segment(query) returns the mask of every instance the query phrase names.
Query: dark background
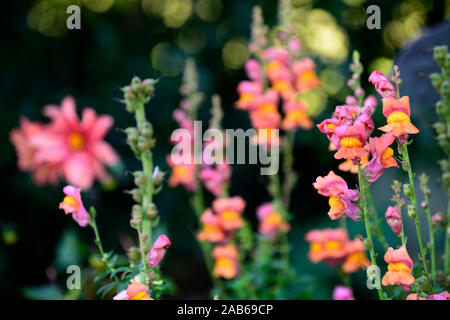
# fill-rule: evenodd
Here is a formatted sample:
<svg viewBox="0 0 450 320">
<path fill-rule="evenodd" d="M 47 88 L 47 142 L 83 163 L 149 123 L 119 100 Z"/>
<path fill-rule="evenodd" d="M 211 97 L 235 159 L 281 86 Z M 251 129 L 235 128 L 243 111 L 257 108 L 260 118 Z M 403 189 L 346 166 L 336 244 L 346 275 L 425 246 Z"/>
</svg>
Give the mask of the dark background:
<svg viewBox="0 0 450 320">
<path fill-rule="evenodd" d="M 66 277 L 65 269 L 68 264 L 77 264 L 92 270 L 93 236 L 91 230 L 79 228 L 57 208 L 63 196 L 60 186 L 39 188 L 32 183 L 30 175 L 17 169 L 15 151 L 9 140 L 9 131 L 18 125 L 20 116 L 25 115 L 32 120 L 44 121 L 41 111 L 45 104 L 59 104 L 64 96 L 70 94 L 77 100 L 78 112 L 85 106 L 92 106 L 100 113 L 112 114 L 117 129 L 133 125 L 134 121 L 117 100 L 121 97 L 120 87 L 129 83 L 133 76 L 161 78 L 156 88 L 156 95 L 147 108 L 148 119 L 154 124 L 157 140 L 154 163 L 164 170 L 168 169 L 164 156 L 170 152 L 169 135 L 177 126 L 170 116 L 180 100 L 178 90 L 184 58 L 195 57 L 200 73 L 200 86 L 208 98 L 200 110 L 200 120 L 208 121 L 211 93 L 221 94 L 225 111 L 224 128 L 250 128 L 248 115 L 234 108 L 233 103 L 237 100 L 236 85 L 246 77 L 241 67 L 248 54 L 245 50 L 250 31 L 252 5 L 261 5 L 267 22 L 272 27 L 276 22 L 277 1 L 193 0 L 98 0 L 82 1 L 45 0 L 41 1 L 2 1 L 2 25 L 0 93 L 0 192 L 1 198 L 0 225 L 2 236 L 0 243 L 0 298 L 60 298 Z M 294 2 L 297 31 L 307 39 L 302 46 L 316 60 L 324 88 L 315 112 L 315 123 L 329 116 L 337 103 L 341 104 L 349 92 L 345 87 L 351 53 L 355 48 L 360 52 L 365 71 L 361 85 L 370 92 L 374 92 L 365 79 L 375 67 L 388 73 L 395 58 L 399 63 L 404 83 L 401 95 L 410 95 L 414 122 L 421 131 L 410 148 L 413 167 L 419 173 L 425 170 L 431 177 L 432 213 L 445 209 L 446 198 L 442 190 L 437 160 L 444 155 L 435 142 L 432 126 L 436 119 L 433 103 L 438 99 L 429 83 L 428 74 L 436 70 L 431 51 L 433 45 L 450 42 L 448 23 L 442 22 L 450 10 L 442 0 L 426 1 L 324 1 L 298 0 Z M 327 218 L 327 200 L 316 193 L 311 184 L 318 175 L 325 175 L 338 164 L 327 149 L 327 139 L 315 128 L 309 132 L 297 131 L 295 150 L 295 169 L 301 176 L 293 194 L 291 210 L 294 215 L 293 228 L 289 235 L 292 246 L 291 259 L 296 271 L 303 277 L 309 298 L 330 299 L 332 287 L 340 281 L 332 269 L 323 264 L 313 265 L 306 258 L 307 246 L 302 237 L 312 228 L 338 225 Z M 211 285 L 194 235 L 195 222 L 186 191 L 180 187 L 172 189 L 167 186 L 155 199 L 162 219 L 156 234 L 166 232 L 173 241 L 162 267 L 165 274 L 172 278 L 177 290 L 173 296 L 183 298 L 206 298 Z M 97 184 L 84 198 L 84 202 L 97 208 L 100 232 L 106 248 L 122 252 L 122 244 L 136 237 L 129 224 L 132 199 L 122 191 L 132 188 L 132 180 L 127 171 L 139 167 L 121 132 L 113 129 L 106 138 L 121 156 L 121 165 L 112 170 L 119 184 L 112 191 Z M 269 198 L 265 188 L 266 180 L 258 174 L 258 167 L 234 165 L 230 195 L 241 195 L 247 202 L 246 216 L 255 223 L 254 208 Z M 378 212 L 384 212 L 392 195 L 389 185 L 393 178 L 406 182 L 407 176 L 399 170 L 391 169 L 373 185 Z M 71 4 L 80 4 L 82 15 L 82 30 L 67 30 L 65 8 Z M 367 30 L 365 9 L 371 3 L 381 7 L 381 30 Z M 357 297 L 369 297 L 363 272 L 358 272 L 354 277 Z M 410 221 L 405 226 L 412 258 L 417 261 L 415 232 Z M 363 224 L 349 222 L 351 236 L 364 233 Z M 331 32 L 317 44 L 315 30 Z M 342 174 L 352 188 L 357 180 L 349 174 Z M 384 121 L 379 110 L 375 118 L 378 128 Z M 437 239 L 440 255 L 443 239 L 441 231 Z M 390 235 L 387 225 L 383 223 L 386 234 Z M 399 242 L 390 236 L 391 245 Z M 93 298 L 85 291 L 83 298 Z M 410 46 L 415 39 L 419 39 L 415 46 Z M 82 275 L 89 278 L 91 270 Z"/>
</svg>

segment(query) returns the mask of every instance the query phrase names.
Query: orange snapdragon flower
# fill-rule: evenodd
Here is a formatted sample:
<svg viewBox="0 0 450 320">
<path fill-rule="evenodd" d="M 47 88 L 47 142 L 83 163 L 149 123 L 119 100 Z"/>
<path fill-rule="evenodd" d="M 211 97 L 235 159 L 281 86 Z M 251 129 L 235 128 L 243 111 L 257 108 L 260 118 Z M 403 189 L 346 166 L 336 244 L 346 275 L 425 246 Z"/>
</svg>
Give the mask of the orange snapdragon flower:
<svg viewBox="0 0 450 320">
<path fill-rule="evenodd" d="M 112 298 L 115 300 L 154 300 L 148 296 L 147 293 L 147 287 L 144 285 L 140 283 L 135 280 L 133 280 L 131 284 L 127 287 L 127 289 L 120 292 L 115 296 Z"/>
<path fill-rule="evenodd" d="M 346 248 L 347 256 L 345 261 L 342 266 L 342 270 L 347 273 L 354 273 L 360 269 L 364 269 L 370 266 L 371 262 L 367 258 L 364 247 L 364 242 L 359 239 L 354 239 L 356 240 L 350 241 L 346 244 Z"/>
<path fill-rule="evenodd" d="M 391 247 L 389 247 L 384 257 L 385 260 L 388 264 L 388 270 L 382 279 L 383 286 L 394 285 L 401 285 L 405 291 L 409 291 L 410 286 L 414 283 L 415 279 L 411 274 L 413 266 L 413 262 L 409 256 L 405 244 L 399 248 L 400 249 L 395 250 Z"/>
<path fill-rule="evenodd" d="M 310 245 L 310 249 L 308 253 L 308 257 L 312 263 L 316 263 L 323 261 L 333 266 L 343 261 L 346 255 L 346 245 L 348 241 L 348 236 L 345 229 L 328 229 L 320 230 L 316 229 L 310 231 L 305 235 L 305 239 Z"/>
<path fill-rule="evenodd" d="M 290 227 L 289 223 L 284 220 L 282 216 L 274 207 L 271 203 L 265 203 L 258 207 L 257 212 L 257 216 L 260 223 L 259 226 L 259 232 L 266 235 L 269 239 L 273 239 L 279 231 L 286 232 L 290 231 Z"/>
<path fill-rule="evenodd" d="M 410 104 L 408 96 L 404 96 L 398 100 L 394 98 L 390 97 L 382 99 L 383 107 L 383 114 L 387 119 L 387 125 L 379 128 L 381 130 L 385 132 L 392 132 L 396 137 L 400 137 L 404 136 L 408 134 L 415 134 L 420 131 L 411 123 L 410 116 Z"/>
<path fill-rule="evenodd" d="M 220 218 L 214 214 L 210 208 L 205 210 L 200 219 L 203 225 L 203 229 L 197 236 L 200 241 L 208 241 L 213 243 L 220 242 L 224 241 L 226 238 L 225 233 L 222 229 L 220 225 Z"/>
<path fill-rule="evenodd" d="M 229 244 L 222 246 L 216 246 L 213 251 L 212 254 L 215 260 L 213 271 L 213 275 L 217 277 L 222 277 L 226 279 L 230 279 L 234 278 L 238 275 L 239 271 L 239 264 L 238 266 L 239 255 L 237 250 L 235 246 L 231 244 Z"/>
<path fill-rule="evenodd" d="M 245 201 L 241 197 L 237 196 L 236 197 L 226 198 L 220 198 L 213 201 L 212 206 L 219 219 L 220 224 L 223 230 L 230 232 L 235 230 L 244 226 L 244 222 L 241 216 L 245 208 Z"/>
</svg>

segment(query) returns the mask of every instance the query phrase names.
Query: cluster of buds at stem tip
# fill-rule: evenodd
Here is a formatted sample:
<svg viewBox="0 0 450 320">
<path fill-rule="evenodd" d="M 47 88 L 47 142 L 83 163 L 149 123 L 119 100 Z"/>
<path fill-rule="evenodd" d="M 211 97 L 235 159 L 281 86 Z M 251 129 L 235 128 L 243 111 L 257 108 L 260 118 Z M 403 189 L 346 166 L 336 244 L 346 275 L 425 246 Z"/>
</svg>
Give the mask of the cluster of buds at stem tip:
<svg viewBox="0 0 450 320">
<path fill-rule="evenodd" d="M 127 110 L 131 113 L 135 112 L 137 104 L 143 104 L 147 103 L 150 99 L 154 92 L 154 87 L 158 80 L 150 79 L 146 79 L 142 81 L 139 77 L 134 77 L 132 80 L 130 85 L 122 88 L 122 90 L 124 93 L 124 101 L 123 101 L 126 105 Z"/>
<path fill-rule="evenodd" d="M 396 64 L 394 67 L 394 73 L 391 77 L 391 80 L 395 83 L 397 87 L 400 87 L 402 83 L 402 80 L 400 78 L 400 73 L 399 68 Z"/>
<path fill-rule="evenodd" d="M 145 121 L 142 126 L 141 130 L 139 130 L 135 127 L 130 127 L 124 130 L 124 131 L 127 136 L 127 143 L 131 148 L 138 159 L 139 159 L 142 154 L 150 151 L 155 145 L 155 140 L 153 137 L 153 132 L 154 134 L 153 128 L 150 122 Z"/>
<path fill-rule="evenodd" d="M 353 61 L 350 65 L 350 69 L 353 73 L 351 78 L 348 81 L 348 85 L 353 91 L 356 97 L 359 98 L 363 97 L 364 93 L 364 91 L 361 87 L 360 82 L 360 77 L 363 71 L 363 67 L 360 61 L 360 56 L 359 52 L 355 50 L 353 53 L 352 59 Z"/>
<path fill-rule="evenodd" d="M 448 155 L 450 152 L 450 115 L 449 111 L 450 103 L 450 81 L 449 77 L 450 71 L 450 55 L 447 46 L 436 46 L 434 49 L 434 58 L 441 69 L 441 73 L 434 73 L 430 75 L 431 82 L 436 91 L 443 97 L 436 104 L 436 112 L 440 120 L 433 125 L 433 126 L 436 131 L 438 144 Z M 447 194 L 450 195 L 450 173 L 448 160 L 439 161 L 443 172 L 442 179 L 446 188 Z"/>
</svg>

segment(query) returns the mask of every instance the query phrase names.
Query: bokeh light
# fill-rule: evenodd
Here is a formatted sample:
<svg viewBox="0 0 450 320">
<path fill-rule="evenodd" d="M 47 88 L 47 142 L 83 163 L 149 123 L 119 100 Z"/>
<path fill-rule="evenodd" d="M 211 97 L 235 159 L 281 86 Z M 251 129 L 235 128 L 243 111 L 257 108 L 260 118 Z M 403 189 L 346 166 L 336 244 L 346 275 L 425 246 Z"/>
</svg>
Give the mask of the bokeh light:
<svg viewBox="0 0 450 320">
<path fill-rule="evenodd" d="M 182 71 L 184 63 L 182 52 L 175 46 L 167 42 L 161 42 L 156 44 L 151 53 L 151 60 L 153 68 L 154 68 L 162 73 L 166 76 L 173 77 L 178 75 Z"/>
<path fill-rule="evenodd" d="M 235 38 L 227 42 L 224 46 L 222 50 L 222 56 L 224 63 L 225 67 L 229 69 L 234 70 L 242 68 L 244 64 L 249 57 L 249 52 L 247 46 L 247 42 L 245 38 L 239 38 Z"/>
</svg>

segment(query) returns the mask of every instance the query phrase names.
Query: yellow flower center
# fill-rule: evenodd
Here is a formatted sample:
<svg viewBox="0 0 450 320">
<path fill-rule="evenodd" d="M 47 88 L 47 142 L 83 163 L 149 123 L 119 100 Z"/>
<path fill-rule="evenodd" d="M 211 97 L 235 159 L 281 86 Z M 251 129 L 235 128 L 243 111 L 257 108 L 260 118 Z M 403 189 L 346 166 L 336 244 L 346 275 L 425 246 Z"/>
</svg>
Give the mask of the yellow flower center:
<svg viewBox="0 0 450 320">
<path fill-rule="evenodd" d="M 332 131 L 334 130 L 335 126 L 335 124 L 331 123 L 327 125 L 328 129 Z"/>
<path fill-rule="evenodd" d="M 317 78 L 316 74 L 314 70 L 311 70 L 304 72 L 300 75 L 299 80 L 299 81 L 304 82 L 315 81 Z"/>
<path fill-rule="evenodd" d="M 82 134 L 75 132 L 76 133 L 71 133 L 68 137 L 68 141 L 70 148 L 76 151 L 83 149 L 85 145 L 85 140 Z"/>
<path fill-rule="evenodd" d="M 290 88 L 290 84 L 286 81 L 277 81 L 273 84 L 273 88 L 277 91 L 281 92 L 289 89 Z"/>
<path fill-rule="evenodd" d="M 282 223 L 283 221 L 281 215 L 277 212 L 273 212 L 266 217 L 265 221 L 270 224 L 273 225 L 278 225 Z"/>
<path fill-rule="evenodd" d="M 366 260 L 366 256 L 364 252 L 356 252 L 358 253 L 353 253 L 349 255 L 348 260 L 354 263 L 360 263 L 365 261 Z"/>
<path fill-rule="evenodd" d="M 173 175 L 177 176 L 178 177 L 183 177 L 187 175 L 188 174 L 188 170 L 185 166 L 181 165 L 178 165 L 173 168 Z"/>
<path fill-rule="evenodd" d="M 313 251 L 318 251 L 322 250 L 322 245 L 319 243 L 311 243 L 310 246 L 310 250 Z"/>
<path fill-rule="evenodd" d="M 406 122 L 404 121 L 410 122 L 410 117 L 406 114 L 404 112 L 394 111 L 389 115 L 387 119 L 387 123 L 395 123 Z"/>
<path fill-rule="evenodd" d="M 340 242 L 336 241 L 327 241 L 325 244 L 325 248 L 329 250 L 336 250 L 341 248 L 341 246 Z"/>
<path fill-rule="evenodd" d="M 80 205 L 78 201 L 74 198 L 69 196 L 66 196 L 63 200 L 63 205 L 68 208 L 73 209 L 73 211 L 77 212 L 79 209 Z"/>
<path fill-rule="evenodd" d="M 387 165 L 387 161 L 393 156 L 394 152 L 392 148 L 389 147 L 381 154 L 380 161 L 382 165 Z"/>
<path fill-rule="evenodd" d="M 343 147 L 362 147 L 362 143 L 356 138 L 352 137 L 345 137 L 340 140 L 340 145 Z"/>
<path fill-rule="evenodd" d="M 258 111 L 265 112 L 274 112 L 276 110 L 276 106 L 270 103 L 269 103 L 262 105 Z"/>
<path fill-rule="evenodd" d="M 221 216 L 223 220 L 228 221 L 238 219 L 240 218 L 240 216 L 238 212 L 231 210 L 227 210 L 223 212 Z"/>
<path fill-rule="evenodd" d="M 244 93 L 240 95 L 240 100 L 243 101 L 247 101 L 252 99 L 254 95 L 250 93 Z"/>
<path fill-rule="evenodd" d="M 388 271 L 399 272 L 410 272 L 410 269 L 405 264 L 401 262 L 396 262 L 398 263 L 389 263 L 388 267 Z"/>
<path fill-rule="evenodd" d="M 277 61 L 272 61 L 268 63 L 267 67 L 267 71 L 269 72 L 277 70 L 279 67 L 280 69 L 281 64 Z"/>
<path fill-rule="evenodd" d="M 344 204 L 338 199 L 334 197 L 330 197 L 329 200 L 329 205 L 331 209 L 333 209 L 337 212 L 343 212 L 345 208 Z"/>
<path fill-rule="evenodd" d="M 143 300 L 145 299 L 146 301 L 147 296 L 145 292 L 143 291 L 139 291 L 139 292 L 130 298 L 130 300 Z"/>
</svg>

